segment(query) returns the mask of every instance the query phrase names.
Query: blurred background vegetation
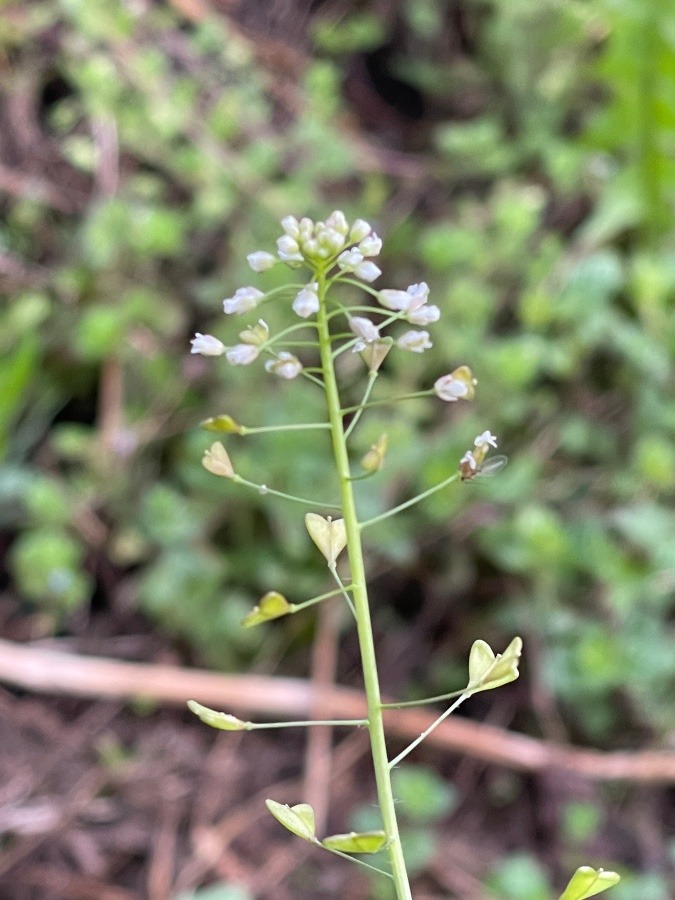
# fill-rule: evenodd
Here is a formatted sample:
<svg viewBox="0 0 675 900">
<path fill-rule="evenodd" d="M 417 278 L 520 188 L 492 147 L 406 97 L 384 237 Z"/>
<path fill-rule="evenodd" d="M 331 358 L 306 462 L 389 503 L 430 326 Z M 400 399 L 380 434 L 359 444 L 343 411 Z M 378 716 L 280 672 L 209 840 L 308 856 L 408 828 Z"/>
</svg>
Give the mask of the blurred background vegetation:
<svg viewBox="0 0 675 900">
<path fill-rule="evenodd" d="M 399 287 L 425 279 L 443 316 L 433 330 L 434 348 L 419 358 L 391 354 L 378 391 L 406 394 L 465 362 L 480 380 L 476 403 L 460 410 L 424 400 L 366 416 L 360 432 L 364 451 L 386 428 L 391 446 L 384 472 L 362 487 L 362 513 L 367 517 L 445 477 L 477 433 L 490 428 L 511 462 L 496 479 L 449 489 L 369 533 L 375 615 L 385 688 L 395 694 L 441 693 L 461 683 L 468 647 L 479 636 L 501 649 L 515 632 L 525 639 L 525 676 L 510 694 L 474 700 L 468 714 L 551 739 L 610 749 L 664 746 L 674 727 L 675 413 L 672 366 L 675 343 L 675 8 L 665 0 L 387 0 L 262 3 L 217 0 L 35 0 L 0 4 L 0 528 L 0 626 L 13 639 L 120 634 L 151 626 L 169 637 L 183 660 L 224 670 L 306 674 L 313 622 L 311 613 L 249 631 L 238 622 L 267 589 L 299 601 L 329 588 L 296 510 L 216 482 L 198 463 L 211 438 L 196 426 L 205 417 L 227 412 L 248 425 L 294 419 L 319 403 L 311 386 L 273 384 L 260 366 L 240 371 L 187 353 L 195 329 L 232 342 L 240 324 L 225 320 L 220 302 L 242 284 L 273 287 L 284 273 L 251 276 L 244 255 L 272 247 L 283 214 L 323 216 L 336 207 L 372 222 L 385 241 L 380 286 Z M 552 871 L 582 861 L 625 867 L 616 899 L 667 900 L 674 847 L 665 837 L 666 793 L 622 790 L 563 804 Z M 331 478 L 322 440 L 289 434 L 239 440 L 231 445 L 238 472 L 309 497 Z M 547 898 L 551 863 L 533 844 L 517 856 L 509 846 L 486 880 L 498 897 Z M 481 802 L 518 808 L 518 786 L 494 778 Z M 648 851 L 635 826 L 635 810 L 653 818 L 662 837 Z M 355 683 L 357 647 L 346 633 L 340 678 Z M 268 313 L 272 328 L 289 314 L 279 306 Z"/>
</svg>

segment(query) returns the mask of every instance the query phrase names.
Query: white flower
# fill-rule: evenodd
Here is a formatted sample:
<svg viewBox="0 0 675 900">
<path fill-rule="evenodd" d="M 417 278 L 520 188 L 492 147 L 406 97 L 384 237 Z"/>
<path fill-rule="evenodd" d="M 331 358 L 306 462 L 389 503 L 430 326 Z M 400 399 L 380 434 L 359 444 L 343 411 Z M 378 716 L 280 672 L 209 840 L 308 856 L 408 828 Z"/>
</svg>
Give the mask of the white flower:
<svg viewBox="0 0 675 900">
<path fill-rule="evenodd" d="M 371 282 L 378 278 L 381 274 L 381 271 L 377 265 L 370 261 L 364 261 L 355 267 L 354 274 L 359 278 L 367 282 Z"/>
<path fill-rule="evenodd" d="M 352 332 L 360 338 L 366 343 L 378 340 L 380 337 L 379 329 L 375 324 L 365 317 L 356 316 L 349 318 L 349 326 Z"/>
<path fill-rule="evenodd" d="M 233 297 L 223 300 L 223 309 L 226 314 L 231 314 L 235 313 L 240 314 L 249 311 L 255 307 L 260 299 L 264 296 L 263 292 L 251 286 L 238 289 Z"/>
<path fill-rule="evenodd" d="M 382 248 L 382 240 L 373 232 L 360 241 L 358 248 L 365 258 L 379 255 Z"/>
<path fill-rule="evenodd" d="M 487 450 L 487 446 L 491 446 L 496 449 L 497 447 L 497 439 L 489 430 L 484 432 L 475 438 L 474 443 L 474 447 L 483 447 Z"/>
<path fill-rule="evenodd" d="M 250 267 L 253 271 L 259 273 L 270 269 L 277 261 L 273 254 L 263 251 L 257 251 L 247 255 L 247 260 Z"/>
<path fill-rule="evenodd" d="M 329 229 L 333 229 L 340 234 L 342 238 L 347 235 L 349 228 L 346 218 L 343 212 L 339 210 L 336 210 L 328 217 L 325 224 Z"/>
<path fill-rule="evenodd" d="M 345 251 L 338 256 L 337 263 L 340 269 L 348 271 L 352 271 L 363 262 L 363 255 L 357 248 L 352 248 Z"/>
<path fill-rule="evenodd" d="M 277 239 L 278 256 L 280 260 L 287 262 L 301 262 L 303 259 L 297 240 L 286 233 L 285 235 Z"/>
<path fill-rule="evenodd" d="M 300 234 L 299 224 L 297 218 L 291 215 L 288 215 L 281 220 L 281 226 L 286 235 L 296 240 Z"/>
<path fill-rule="evenodd" d="M 274 374 L 281 378 L 288 380 L 294 379 L 302 370 L 302 364 L 294 355 L 286 351 L 281 351 L 276 358 L 266 361 L 265 366 L 265 370 L 270 373 Z"/>
<path fill-rule="evenodd" d="M 429 294 L 429 289 L 427 284 L 423 282 L 422 283 L 410 285 L 406 291 L 386 289 L 378 292 L 378 301 L 385 307 L 395 311 L 404 311 L 411 313 L 425 305 L 427 299 Z"/>
<path fill-rule="evenodd" d="M 242 343 L 234 346 L 228 349 L 225 354 L 228 361 L 231 365 L 248 365 L 255 361 L 259 355 L 259 351 L 258 347 L 252 344 L 246 344 Z"/>
<path fill-rule="evenodd" d="M 225 351 L 225 345 L 218 339 L 211 335 L 204 335 L 200 333 L 196 333 L 194 338 L 190 341 L 192 354 L 199 354 L 207 356 L 221 356 Z"/>
<path fill-rule="evenodd" d="M 328 228 L 320 235 L 320 246 L 331 253 L 336 253 L 344 248 L 345 241 L 344 235 L 334 228 Z"/>
<path fill-rule="evenodd" d="M 309 284 L 298 292 L 292 305 L 293 311 L 299 316 L 303 318 L 307 318 L 319 311 L 319 301 L 317 293 L 318 287 L 317 282 Z"/>
<path fill-rule="evenodd" d="M 452 372 L 439 378 L 434 385 L 434 390 L 438 397 L 447 402 L 453 402 L 460 399 L 471 400 L 475 397 L 475 387 L 477 383 L 470 370 L 467 366 L 460 366 Z"/>
<path fill-rule="evenodd" d="M 404 334 L 396 341 L 397 345 L 400 349 L 408 350 L 412 352 L 421 353 L 432 347 L 432 343 L 429 339 L 429 333 L 426 331 L 420 331 L 410 330 Z"/>
<path fill-rule="evenodd" d="M 353 243 L 357 243 L 361 241 L 371 233 L 371 225 L 362 219 L 357 219 L 352 225 L 349 234 L 349 240 Z"/>
<path fill-rule="evenodd" d="M 301 241 L 304 241 L 311 237 L 314 232 L 314 222 L 308 217 L 301 217 L 299 224 L 299 237 Z"/>
<path fill-rule="evenodd" d="M 440 311 L 438 306 L 425 304 L 410 312 L 406 318 L 411 324 L 422 325 L 427 325 L 436 321 L 440 318 Z"/>
</svg>

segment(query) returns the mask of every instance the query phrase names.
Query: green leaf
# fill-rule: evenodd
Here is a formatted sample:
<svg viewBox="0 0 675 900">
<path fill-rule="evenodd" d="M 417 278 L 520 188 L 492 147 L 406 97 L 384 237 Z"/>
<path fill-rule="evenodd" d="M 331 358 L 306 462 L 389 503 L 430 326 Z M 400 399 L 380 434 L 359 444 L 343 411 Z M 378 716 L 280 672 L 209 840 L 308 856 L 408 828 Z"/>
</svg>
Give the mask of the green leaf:
<svg viewBox="0 0 675 900">
<path fill-rule="evenodd" d="M 253 609 L 241 622 L 242 626 L 247 628 L 252 627 L 263 622 L 281 617 L 292 611 L 292 606 L 283 595 L 275 591 L 270 591 L 263 596 L 259 602 Z"/>
<path fill-rule="evenodd" d="M 493 689 L 515 680 L 518 676 L 518 665 L 522 649 L 522 641 L 521 637 L 515 637 L 504 652 L 496 655 L 485 641 L 479 640 L 475 641 L 471 648 L 469 660 L 469 681 L 467 687 L 467 692 L 474 692 Z"/>
<path fill-rule="evenodd" d="M 251 730 L 252 723 L 241 720 L 232 715 L 215 711 L 190 699 L 187 703 L 188 708 L 206 724 L 219 730 L 236 731 Z"/>
<path fill-rule="evenodd" d="M 584 900 L 603 892 L 616 884 L 620 881 L 620 877 L 617 873 L 600 869 L 596 870 L 588 866 L 581 866 L 575 872 L 559 900 Z"/>
<path fill-rule="evenodd" d="M 224 433 L 243 433 L 243 429 L 230 415 L 221 415 L 208 418 L 200 423 L 200 427 L 206 430 Z"/>
<path fill-rule="evenodd" d="M 385 844 L 387 839 L 385 831 L 353 832 L 328 836 L 320 842 L 326 849 L 335 850 L 346 853 L 371 854 L 378 852 Z"/>
<path fill-rule="evenodd" d="M 309 842 L 318 843 L 315 833 L 315 820 L 313 808 L 308 804 L 298 804 L 291 807 L 267 798 L 266 805 L 271 814 L 286 828 L 297 836 Z"/>
</svg>

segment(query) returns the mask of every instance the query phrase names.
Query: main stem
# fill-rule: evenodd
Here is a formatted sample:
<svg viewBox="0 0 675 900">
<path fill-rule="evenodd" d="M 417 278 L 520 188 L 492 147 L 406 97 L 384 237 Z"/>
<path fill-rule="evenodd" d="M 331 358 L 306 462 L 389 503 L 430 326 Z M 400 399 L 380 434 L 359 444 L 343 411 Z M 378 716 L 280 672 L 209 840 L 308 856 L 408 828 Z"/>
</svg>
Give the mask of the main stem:
<svg viewBox="0 0 675 900">
<path fill-rule="evenodd" d="M 391 782 L 383 720 L 383 715 L 360 532 L 352 484 L 338 389 L 333 362 L 326 305 L 326 281 L 324 273 L 317 273 L 318 295 L 320 303 L 317 319 L 321 358 L 333 449 L 339 482 L 342 510 L 345 526 L 350 567 L 352 595 L 355 609 L 368 713 L 368 723 L 379 805 L 388 842 L 387 847 L 398 900 L 412 900 L 411 892 L 399 834 Z"/>
</svg>

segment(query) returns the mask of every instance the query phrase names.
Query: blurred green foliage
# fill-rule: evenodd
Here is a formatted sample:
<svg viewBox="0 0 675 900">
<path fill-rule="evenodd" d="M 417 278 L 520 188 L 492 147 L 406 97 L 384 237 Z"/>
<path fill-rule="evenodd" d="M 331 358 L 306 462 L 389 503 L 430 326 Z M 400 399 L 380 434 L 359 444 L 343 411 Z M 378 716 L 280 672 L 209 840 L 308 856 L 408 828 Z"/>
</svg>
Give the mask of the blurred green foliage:
<svg viewBox="0 0 675 900">
<path fill-rule="evenodd" d="M 672 361 L 675 350 L 675 246 L 673 238 L 675 91 L 675 10 L 664 0 L 505 0 L 464 6 L 464 45 L 447 44 L 448 10 L 435 0 L 409 0 L 396 5 L 407 38 L 391 57 L 389 74 L 421 94 L 428 114 L 423 124 L 405 123 L 415 145 L 389 153 L 342 96 L 351 59 L 395 40 L 395 30 L 369 5 L 333 21 L 330 6 L 312 21 L 310 53 L 288 73 L 268 72 L 250 37 L 222 17 L 186 23 L 170 5 L 153 4 L 142 12 L 110 0 L 39 0 L 0 20 L 2 106 L 32 109 L 27 125 L 47 162 L 18 158 L 32 148 L 24 134 L 14 140 L 18 167 L 36 178 L 1 198 L 0 255 L 21 265 L 2 274 L 0 320 L 0 514 L 17 611 L 39 607 L 43 629 L 67 629 L 73 611 L 89 605 L 128 608 L 129 600 L 212 665 L 232 670 L 306 646 L 312 615 L 248 631 L 237 624 L 265 590 L 279 590 L 295 603 L 326 589 L 324 574 L 306 538 L 302 517 L 272 498 L 264 501 L 217 482 L 198 465 L 209 438 L 196 427 L 207 416 L 227 413 L 248 425 L 311 418 L 321 405 L 311 386 L 272 384 L 259 367 L 241 371 L 188 355 L 188 338 L 197 328 L 233 343 L 238 326 L 222 317 L 220 301 L 242 284 L 274 287 L 283 275 L 251 276 L 245 253 L 270 248 L 284 214 L 321 216 L 335 207 L 373 222 L 386 241 L 381 286 L 402 287 L 425 278 L 442 313 L 431 350 L 419 358 L 390 354 L 378 395 L 414 391 L 460 363 L 470 364 L 479 379 L 478 399 L 467 411 L 422 401 L 365 416 L 359 434 L 363 453 L 386 429 L 390 447 L 384 472 L 363 484 L 360 507 L 365 518 L 448 475 L 475 435 L 490 427 L 511 461 L 497 479 L 454 488 L 368 533 L 377 567 L 417 581 L 437 629 L 431 671 L 407 673 L 440 693 L 457 683 L 457 665 L 476 636 L 523 634 L 531 680 L 545 685 L 574 737 L 608 746 L 632 746 L 646 733 L 661 735 L 673 727 L 672 611 L 675 592 L 675 414 Z M 242 475 L 302 495 L 324 494 L 331 477 L 322 437 L 290 434 L 233 440 L 227 445 Z M 524 856 L 494 872 L 502 896 L 540 895 L 547 880 Z M 374 589 L 381 627 L 394 628 L 410 617 L 410 603 L 394 606 Z M 594 821 L 580 807 L 568 809 L 564 825 L 573 842 L 593 835 Z M 272 330 L 289 314 L 278 305 L 265 312 Z M 304 670 L 303 656 L 291 653 L 289 667 Z"/>
</svg>

